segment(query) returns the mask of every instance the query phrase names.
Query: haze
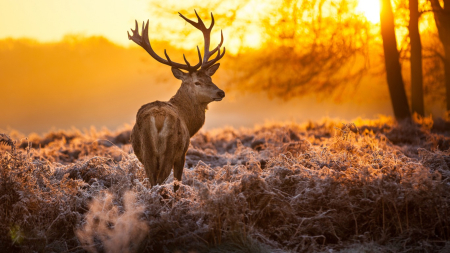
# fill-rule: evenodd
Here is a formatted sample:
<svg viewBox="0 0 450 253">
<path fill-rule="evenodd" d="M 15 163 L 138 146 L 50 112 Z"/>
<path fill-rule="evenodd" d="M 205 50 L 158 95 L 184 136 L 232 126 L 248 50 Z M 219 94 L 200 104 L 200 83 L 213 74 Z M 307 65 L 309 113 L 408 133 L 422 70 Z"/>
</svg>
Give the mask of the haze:
<svg viewBox="0 0 450 253">
<path fill-rule="evenodd" d="M 271 13 L 273 1 L 203 1 L 188 1 L 181 4 L 176 1 L 168 1 L 162 4 L 157 1 L 139 0 L 98 1 L 16 0 L 0 0 L 0 33 L 0 95 L 0 129 L 14 128 L 27 134 L 32 132 L 43 133 L 49 131 L 52 127 L 57 129 L 103 127 L 114 129 L 134 122 L 135 114 L 141 105 L 156 100 L 168 100 L 178 89 L 180 82 L 173 77 L 169 67 L 159 64 L 140 48 L 130 43 L 125 32 L 134 27 L 134 20 L 142 21 L 150 19 L 150 38 L 155 49 L 161 56 L 165 48 L 174 60 L 181 61 L 184 52 L 190 60 L 195 58 L 195 45 L 202 47 L 203 40 L 200 33 L 192 30 L 177 14 L 179 10 L 192 19 L 194 6 L 208 25 L 210 21 L 209 11 L 201 11 L 209 6 L 216 16 L 216 25 L 212 36 L 212 44 L 217 43 L 223 30 L 227 52 L 213 81 L 227 92 L 223 102 L 211 104 L 206 118 L 205 129 L 217 128 L 226 126 L 249 127 L 269 121 L 296 121 L 319 120 L 326 117 L 350 120 L 357 117 L 372 118 L 379 114 L 393 115 L 384 74 L 378 27 L 379 17 L 378 1 L 365 2 L 349 1 L 362 22 L 369 21 L 373 29 L 373 43 L 370 48 L 369 70 L 358 85 L 344 86 L 336 95 L 333 90 L 329 91 L 296 95 L 288 99 L 272 95 L 270 90 L 244 89 L 247 80 L 235 78 L 241 64 L 253 64 L 258 61 L 255 55 L 264 55 L 271 50 L 263 46 L 272 39 L 267 32 L 276 14 Z M 427 109 L 428 114 L 443 115 L 441 104 L 434 104 Z M 279 73 L 275 73 L 263 73 L 275 78 Z M 357 65 L 367 64 L 359 59 Z"/>
</svg>

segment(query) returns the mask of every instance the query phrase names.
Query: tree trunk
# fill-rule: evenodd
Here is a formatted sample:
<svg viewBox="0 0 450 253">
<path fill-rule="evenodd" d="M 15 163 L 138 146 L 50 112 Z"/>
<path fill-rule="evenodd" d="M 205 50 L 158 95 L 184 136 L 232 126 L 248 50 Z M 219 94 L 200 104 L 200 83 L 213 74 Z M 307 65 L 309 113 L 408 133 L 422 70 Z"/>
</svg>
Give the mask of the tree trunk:
<svg viewBox="0 0 450 253">
<path fill-rule="evenodd" d="M 432 6 L 434 17 L 440 40 L 443 45 L 445 54 L 444 60 L 445 78 L 446 90 L 447 110 L 450 111 L 450 0 L 444 0 L 444 6 L 443 8 L 438 0 L 430 0 Z"/>
<path fill-rule="evenodd" d="M 409 0 L 409 9 L 410 13 L 409 28 L 409 33 L 411 49 L 410 64 L 411 62 L 411 101 L 412 113 L 416 113 L 424 117 L 424 107 L 423 84 L 422 57 L 422 48 L 421 41 L 418 24 L 419 24 L 419 7 L 418 0 Z"/>
<path fill-rule="evenodd" d="M 385 58 L 385 65 L 389 90 L 394 113 L 396 119 L 403 119 L 411 117 L 401 72 L 401 67 L 399 61 L 399 53 L 397 49 L 397 46 L 392 8 L 390 0 L 380 0 L 381 6 L 380 18 L 381 28 L 381 33 L 383 41 L 384 54 Z"/>
<path fill-rule="evenodd" d="M 444 63 L 445 73 L 445 77 L 446 93 L 447 107 L 447 111 L 450 111 L 450 42 L 448 42 L 445 52 L 446 56 Z"/>
</svg>

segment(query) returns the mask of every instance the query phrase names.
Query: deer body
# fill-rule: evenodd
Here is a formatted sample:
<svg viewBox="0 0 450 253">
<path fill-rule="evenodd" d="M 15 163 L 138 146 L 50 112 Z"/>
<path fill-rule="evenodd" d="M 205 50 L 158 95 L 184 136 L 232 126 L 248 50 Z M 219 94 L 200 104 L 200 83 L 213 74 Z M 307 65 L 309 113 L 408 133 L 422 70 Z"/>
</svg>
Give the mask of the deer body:
<svg viewBox="0 0 450 253">
<path fill-rule="evenodd" d="M 139 110 L 136 117 L 136 123 L 132 131 L 131 140 L 134 152 L 143 165 L 152 186 L 163 183 L 174 168 L 174 178 L 181 181 L 185 160 L 185 156 L 189 146 L 190 139 L 203 125 L 205 121 L 205 112 L 209 103 L 216 101 L 221 101 L 226 94 L 213 83 L 211 77 L 219 67 L 220 63 L 214 64 L 224 55 L 225 50 L 220 55 L 220 47 L 223 41 L 223 35 L 221 42 L 213 51 L 209 51 L 209 35 L 214 23 L 214 19 L 212 15 L 212 25 L 207 29 L 197 14 L 198 23 L 189 20 L 180 14 L 184 19 L 203 32 L 205 40 L 205 53 L 203 61 L 198 49 L 199 63 L 192 67 L 185 57 L 186 65 L 172 62 L 166 53 L 167 61 L 155 54 L 148 39 L 148 24 L 143 28 L 142 37 L 138 33 L 137 24 L 132 36 L 128 35 L 130 39 L 140 45 L 154 58 L 164 64 L 172 66 L 172 74 L 183 82 L 175 95 L 167 102 L 156 101 L 142 106 Z M 208 59 L 217 51 L 217 56 L 212 60 Z M 178 185 L 174 185 L 174 190 L 178 190 Z M 188 70 L 188 73 L 181 71 L 180 69 Z"/>
<path fill-rule="evenodd" d="M 170 174 L 173 167 L 174 169 L 174 177 L 181 179 L 181 176 L 185 160 L 185 155 L 189 145 L 190 137 L 187 127 L 178 115 L 178 111 L 171 103 L 157 101 L 142 106 L 138 112 L 136 123 L 132 131 L 131 141 L 135 153 L 138 158 L 143 164 L 148 178 L 152 186 L 163 182 Z"/>
</svg>

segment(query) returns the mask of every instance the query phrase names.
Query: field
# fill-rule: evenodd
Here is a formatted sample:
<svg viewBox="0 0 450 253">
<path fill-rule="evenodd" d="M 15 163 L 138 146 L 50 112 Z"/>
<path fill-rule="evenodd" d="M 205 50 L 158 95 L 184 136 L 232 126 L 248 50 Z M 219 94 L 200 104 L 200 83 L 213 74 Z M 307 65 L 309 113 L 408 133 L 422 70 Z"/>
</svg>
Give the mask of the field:
<svg viewBox="0 0 450 253">
<path fill-rule="evenodd" d="M 83 131 L 75 130 L 50 132 L 44 136 L 31 135 L 26 137 L 14 131 L 10 131 L 0 136 L 0 249 L 18 252 L 311 252 L 450 252 L 450 121 L 417 118 L 414 123 L 409 122 L 397 123 L 388 117 L 374 120 L 357 120 L 352 123 L 327 120 L 320 123 L 270 123 L 250 129 L 238 129 L 226 128 L 200 133 L 192 138 L 180 189 L 174 194 L 172 174 L 164 184 L 150 188 L 141 164 L 133 153 L 129 143 L 130 125 L 114 132 L 94 129 Z"/>
</svg>

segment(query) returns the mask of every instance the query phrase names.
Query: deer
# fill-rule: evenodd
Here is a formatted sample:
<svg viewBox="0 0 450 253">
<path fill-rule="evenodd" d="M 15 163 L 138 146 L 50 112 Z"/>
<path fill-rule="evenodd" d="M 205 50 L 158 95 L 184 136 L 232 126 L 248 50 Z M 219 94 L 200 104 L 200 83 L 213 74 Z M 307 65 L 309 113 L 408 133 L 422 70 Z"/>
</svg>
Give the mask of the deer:
<svg viewBox="0 0 450 253">
<path fill-rule="evenodd" d="M 221 30 L 221 42 L 210 52 L 210 35 L 215 22 L 211 12 L 211 23 L 208 29 L 194 9 L 197 19 L 197 23 L 178 13 L 180 17 L 203 33 L 204 43 L 204 54 L 202 58 L 198 45 L 197 50 L 199 61 L 196 65 L 191 65 L 183 53 L 185 64 L 178 63 L 171 60 L 164 49 L 165 59 L 156 54 L 151 46 L 148 34 L 149 19 L 146 24 L 142 23 L 142 35 L 139 35 L 137 20 L 135 23 L 135 30 L 131 29 L 132 35 L 128 34 L 128 38 L 144 49 L 157 61 L 170 67 L 175 78 L 181 80 L 181 86 L 173 97 L 168 102 L 156 101 L 144 105 L 137 111 L 136 121 L 131 133 L 131 141 L 134 152 L 138 159 L 143 165 L 147 176 L 152 187 L 158 184 L 162 184 L 169 176 L 172 170 L 174 177 L 178 182 L 174 182 L 174 193 L 178 190 L 182 177 L 186 155 L 190 142 L 190 138 L 196 134 L 205 123 L 205 113 L 208 108 L 208 104 L 214 101 L 221 101 L 225 96 L 225 92 L 214 84 L 211 77 L 216 72 L 220 65 L 219 60 L 225 55 L 226 49 L 221 53 L 221 48 L 223 41 L 223 34 Z M 216 53 L 215 57 L 210 59 Z"/>
</svg>

